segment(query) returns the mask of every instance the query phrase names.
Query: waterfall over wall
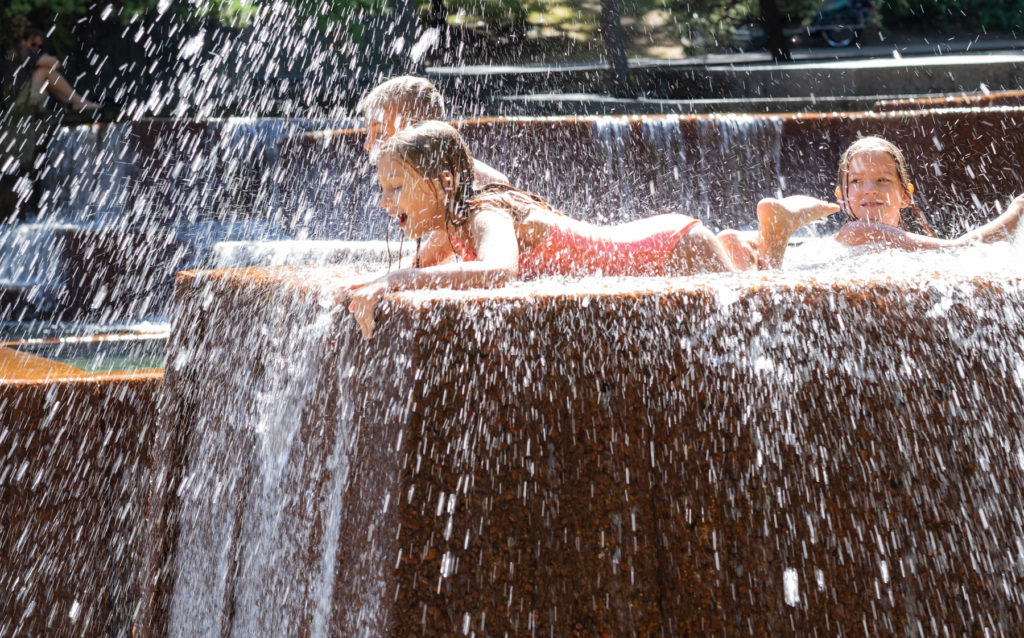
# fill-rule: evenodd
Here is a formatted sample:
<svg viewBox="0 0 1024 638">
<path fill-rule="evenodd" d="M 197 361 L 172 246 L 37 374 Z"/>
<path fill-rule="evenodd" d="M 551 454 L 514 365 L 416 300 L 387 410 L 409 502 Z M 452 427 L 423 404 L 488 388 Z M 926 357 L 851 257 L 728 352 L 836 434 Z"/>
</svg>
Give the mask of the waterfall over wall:
<svg viewBox="0 0 1024 638">
<path fill-rule="evenodd" d="M 350 369 L 348 338 L 336 341 L 339 308 L 325 305 L 323 299 L 285 294 L 266 300 L 254 325 L 259 332 L 240 334 L 235 343 L 201 340 L 172 342 L 168 368 L 172 384 L 189 388 L 184 379 L 218 379 L 215 387 L 176 395 L 184 410 L 175 417 L 190 433 L 182 453 L 182 483 L 176 498 L 180 512 L 168 618 L 170 636 L 220 636 L 285 635 L 302 626 L 315 636 L 327 636 L 335 584 L 337 545 L 342 502 L 349 483 L 349 458 L 353 446 L 352 407 L 345 390 L 345 369 Z M 316 392 L 330 373 L 339 381 L 330 397 Z M 200 309 L 199 316 L 179 315 L 178 330 L 189 330 L 179 324 L 209 320 Z M 320 291 L 324 299 L 332 297 L 329 288 Z M 186 426 L 190 419 L 198 419 L 198 427 Z M 231 346 L 248 342 L 253 348 Z"/>
<path fill-rule="evenodd" d="M 1017 560 L 1005 551 L 1023 531 L 1013 503 L 1024 496 L 1020 407 L 1024 402 L 1024 306 L 1018 246 L 997 246 L 964 258 L 839 261 L 838 267 L 782 274 L 522 283 L 497 291 L 423 291 L 396 296 L 380 310 L 375 338 L 364 342 L 348 314 L 322 315 L 336 288 L 329 269 L 266 269 L 189 275 L 179 282 L 180 317 L 169 380 L 183 444 L 176 550 L 168 555 L 173 601 L 202 602 L 204 613 L 172 601 L 172 634 L 271 632 L 285 623 L 316 635 L 537 632 L 564 635 L 580 627 L 612 633 L 820 633 L 1006 630 L 1020 622 Z M 191 619 L 219 611 L 217 626 L 196 629 Z M 245 317 L 248 331 L 240 336 L 227 317 Z M 296 518 L 291 506 L 299 501 L 308 508 Z"/>
</svg>

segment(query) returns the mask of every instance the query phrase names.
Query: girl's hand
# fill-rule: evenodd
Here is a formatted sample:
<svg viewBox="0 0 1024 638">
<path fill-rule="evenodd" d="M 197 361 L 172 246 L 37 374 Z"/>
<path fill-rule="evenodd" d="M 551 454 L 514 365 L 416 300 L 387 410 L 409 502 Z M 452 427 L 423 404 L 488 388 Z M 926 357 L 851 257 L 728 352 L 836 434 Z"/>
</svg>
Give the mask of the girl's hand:
<svg viewBox="0 0 1024 638">
<path fill-rule="evenodd" d="M 348 308 L 357 322 L 365 340 L 372 336 L 375 325 L 374 318 L 375 309 L 388 288 L 383 282 L 378 281 L 365 284 L 361 284 L 357 287 L 350 290 L 348 294 L 349 302 Z"/>
</svg>

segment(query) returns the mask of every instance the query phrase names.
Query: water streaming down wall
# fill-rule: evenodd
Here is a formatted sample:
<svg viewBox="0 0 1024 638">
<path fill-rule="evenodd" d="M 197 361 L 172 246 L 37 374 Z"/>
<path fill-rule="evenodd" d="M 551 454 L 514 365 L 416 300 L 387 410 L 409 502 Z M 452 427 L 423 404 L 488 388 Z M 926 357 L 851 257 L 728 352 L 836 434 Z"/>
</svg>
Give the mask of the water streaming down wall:
<svg viewBox="0 0 1024 638">
<path fill-rule="evenodd" d="M 313 491 L 312 516 L 338 517 L 337 545 L 325 554 L 275 553 L 306 566 L 284 565 L 284 574 L 329 574 L 324 565 L 334 560 L 334 594 L 305 604 L 330 604 L 330 614 L 293 614 L 286 595 L 263 597 L 238 567 L 215 571 L 232 601 L 261 599 L 268 607 L 237 606 L 219 619 L 223 633 L 272 628 L 279 613 L 317 636 L 326 617 L 328 635 L 571 632 L 761 635 L 779 633 L 1004 633 L 1020 623 L 1019 558 L 1007 551 L 1024 530 L 1015 502 L 1024 496 L 1020 409 L 1024 402 L 1024 294 L 1019 245 L 951 255 L 945 259 L 847 257 L 831 269 L 765 276 L 535 282 L 497 291 L 423 292 L 399 296 L 382 310 L 375 339 L 362 342 L 344 312 L 308 344 L 323 361 L 296 383 L 267 383 L 253 353 L 263 350 L 273 371 L 288 320 L 267 307 L 304 307 L 297 299 L 329 298 L 335 285 L 323 269 L 190 275 L 178 290 L 185 318 L 175 328 L 179 344 L 210 354 L 208 362 L 183 356 L 171 381 L 179 416 L 174 429 L 190 433 L 186 465 L 244 485 L 264 485 L 263 463 L 212 464 L 197 452 L 219 437 L 244 438 L 224 416 L 240 387 L 254 394 L 273 387 L 284 405 L 301 405 L 305 462 L 296 461 L 296 491 L 325 481 L 318 461 L 338 448 L 319 440 L 320 431 L 350 434 L 343 499 L 332 501 Z M 219 535 L 179 537 L 171 573 L 190 571 L 198 545 L 241 552 L 264 541 L 236 521 L 274 517 L 289 506 L 244 514 L 232 508 L 266 507 L 249 486 L 229 506 L 194 501 L 189 480 L 179 509 L 184 531 L 204 519 Z M 253 340 L 242 339 L 223 318 L 247 316 Z M 256 459 L 260 438 L 230 448 Z M 339 416 L 332 403 L 348 402 L 352 411 Z M 315 325 L 314 312 L 289 330 Z"/>
<path fill-rule="evenodd" d="M 105 126 L 81 126 L 61 129 L 52 140 L 42 174 L 41 215 L 30 224 L 21 224 L 4 233 L 0 270 L 7 298 L 4 315 L 24 319 L 115 322 L 165 316 L 174 274 L 181 269 L 212 265 L 215 244 L 225 241 L 266 241 L 297 237 L 339 236 L 350 217 L 344 207 L 319 206 L 293 195 L 307 179 L 307 165 L 288 172 L 280 156 L 282 144 L 297 132 L 329 123 L 299 120 L 237 119 L 218 122 L 143 121 Z M 350 173 L 335 171 L 330 185 L 346 193 Z"/>
<path fill-rule="evenodd" d="M 605 153 L 604 178 L 610 183 L 608 208 L 585 207 L 586 214 L 602 223 L 617 223 L 631 220 L 655 211 L 679 211 L 705 220 L 716 229 L 757 227 L 754 206 L 759 199 L 783 191 L 780 155 L 782 122 L 780 118 L 728 115 L 696 119 L 692 139 L 676 117 L 640 117 L 638 131 L 634 120 L 612 117 L 598 118 L 594 123 L 594 141 Z M 652 167 L 647 171 L 637 171 L 638 166 Z"/>
<path fill-rule="evenodd" d="M 183 379 L 214 377 L 227 368 L 234 371 L 212 390 L 177 397 L 191 408 L 175 416 L 188 433 L 180 456 L 182 481 L 178 495 L 177 550 L 171 578 L 173 593 L 167 613 L 168 633 L 174 636 L 222 636 L 285 635 L 302 626 L 313 635 L 325 636 L 333 604 L 340 511 L 348 481 L 353 407 L 345 393 L 348 339 L 336 340 L 340 307 L 323 304 L 333 298 L 328 281 L 318 297 L 284 294 L 270 298 L 259 309 L 256 333 L 239 332 L 235 344 L 198 340 L 173 341 L 167 368 L 172 387 L 187 387 Z M 317 392 L 329 373 L 339 374 L 330 397 Z M 178 324 L 208 321 L 203 309 L 195 308 L 199 315 L 179 314 Z M 234 324 L 241 315 L 230 314 L 220 319 Z M 224 306 L 208 305 L 215 313 L 225 312 Z M 198 427 L 191 427 L 191 418 L 199 418 Z"/>
<path fill-rule="evenodd" d="M 52 150 L 60 160 L 47 176 L 49 213 L 36 223 L 54 229 L 48 251 L 66 264 L 49 269 L 65 278 L 46 281 L 47 290 L 58 289 L 57 306 L 35 306 L 22 280 L 5 281 L 11 316 L 85 317 L 110 321 L 165 314 L 173 275 L 179 269 L 212 265 L 213 248 L 218 242 L 312 239 L 378 240 L 388 235 L 387 219 L 377 207 L 377 188 L 357 130 L 305 132 L 333 124 L 322 120 L 236 120 L 217 122 L 145 121 L 111 127 L 81 127 L 65 131 Z M 861 134 L 881 134 L 896 140 L 915 161 L 916 198 L 941 234 L 953 235 L 994 215 L 1008 195 L 1024 188 L 1012 157 L 1021 140 L 1021 107 L 938 109 L 932 111 L 825 115 L 624 117 L 618 118 L 531 118 L 470 121 L 459 124 L 473 152 L 512 177 L 515 184 L 542 195 L 571 215 L 614 223 L 657 211 L 676 210 L 695 215 L 713 229 L 753 227 L 755 202 L 767 195 L 807 193 L 830 198 L 838 154 L 850 140 Z M 2 256 L 10 273 L 26 262 L 14 248 Z"/>
<path fill-rule="evenodd" d="M 285 206 L 283 195 L 305 176 L 298 174 L 281 174 L 281 147 L 291 135 L 339 123 L 325 120 L 232 118 L 227 120 L 193 121 L 150 120 L 103 126 L 82 126 L 61 129 L 49 146 L 45 171 L 44 220 L 69 224 L 169 225 L 214 222 L 225 224 L 264 222 L 265 227 L 248 229 L 251 238 L 273 238 L 314 216 Z M 314 212 L 319 224 L 330 223 L 329 210 L 318 210 Z"/>
<path fill-rule="evenodd" d="M 726 228 L 746 229 L 756 227 L 755 205 L 762 197 L 773 196 L 786 190 L 781 154 L 782 140 L 782 119 L 775 117 L 759 117 L 734 115 L 710 117 L 696 121 L 695 141 L 688 140 L 682 127 L 672 118 L 641 118 L 643 145 L 648 154 L 642 161 L 658 167 L 657 174 L 668 183 L 657 184 L 658 179 L 652 177 L 647 186 L 654 197 L 650 207 L 657 210 L 678 210 L 707 221 L 716 231 Z"/>
</svg>

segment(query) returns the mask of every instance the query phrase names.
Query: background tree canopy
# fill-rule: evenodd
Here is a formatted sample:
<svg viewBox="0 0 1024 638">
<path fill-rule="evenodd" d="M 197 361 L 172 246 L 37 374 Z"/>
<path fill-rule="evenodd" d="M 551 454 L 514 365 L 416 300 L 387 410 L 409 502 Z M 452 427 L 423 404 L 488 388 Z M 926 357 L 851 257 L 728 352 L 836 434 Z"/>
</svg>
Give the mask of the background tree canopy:
<svg viewBox="0 0 1024 638">
<path fill-rule="evenodd" d="M 112 12 L 124 24 L 141 15 L 170 13 L 189 20 L 215 20 L 218 24 L 244 27 L 261 7 L 271 4 L 271 0 L 208 0 L 201 2 L 173 0 L 10 0 L 0 10 L 1 22 L 8 26 L 2 34 L 5 49 L 29 23 L 51 31 L 49 48 L 59 53 L 69 48 L 74 27 L 102 12 Z M 560 38 L 569 43 L 583 44 L 599 37 L 600 0 L 418 0 L 416 6 L 424 23 L 435 21 L 439 15 L 452 27 L 504 37 Z M 702 53 L 728 44 L 734 26 L 758 17 L 760 0 L 621 0 L 624 26 L 630 39 L 647 38 L 679 42 L 684 53 Z M 1001 30 L 1024 30 L 1024 0 L 875 0 L 875 17 L 881 29 L 943 30 L 951 27 L 978 31 Z M 399 0 L 282 0 L 303 15 L 310 17 L 322 31 L 336 26 L 358 39 L 373 16 L 386 20 L 393 7 L 406 6 Z M 776 0 L 785 24 L 798 25 L 810 21 L 820 5 L 820 0 Z"/>
<path fill-rule="evenodd" d="M 293 113 L 294 101 L 321 106 L 349 103 L 382 74 L 414 71 L 423 64 L 595 61 L 607 59 L 601 27 L 601 0 L 357 0 L 12 0 L 1 6 L 3 49 L 9 49 L 29 24 L 48 32 L 47 50 L 62 60 L 64 73 L 80 92 L 113 106 L 140 105 L 137 112 L 172 117 L 226 115 L 250 112 L 256 100 L 260 114 Z M 735 26 L 759 19 L 760 0 L 619 0 L 625 43 L 629 56 L 667 58 L 721 51 L 733 46 Z M 881 28 L 945 35 L 951 30 L 960 35 L 996 30 L 1009 36 L 1024 28 L 1024 0 L 875 0 L 875 18 Z M 776 0 L 783 24 L 793 27 L 812 21 L 823 0 Z M 439 27 L 432 48 L 417 41 L 425 27 Z M 240 55 L 240 41 L 250 49 Z"/>
</svg>

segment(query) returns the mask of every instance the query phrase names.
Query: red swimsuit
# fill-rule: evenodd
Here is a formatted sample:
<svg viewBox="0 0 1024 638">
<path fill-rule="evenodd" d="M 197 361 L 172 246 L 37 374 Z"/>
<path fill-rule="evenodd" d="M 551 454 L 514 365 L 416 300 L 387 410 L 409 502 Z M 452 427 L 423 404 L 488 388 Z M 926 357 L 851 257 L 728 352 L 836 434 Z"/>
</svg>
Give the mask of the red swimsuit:
<svg viewBox="0 0 1024 638">
<path fill-rule="evenodd" d="M 661 275 L 679 240 L 700 222 L 696 219 L 682 214 L 666 213 L 615 226 L 599 226 L 573 219 L 559 213 L 543 239 L 529 251 L 519 255 L 519 276 L 526 279 L 540 276 L 561 275 L 577 276 L 595 274 L 610 276 L 639 275 Z M 526 203 L 521 193 L 510 191 L 486 195 L 478 205 L 489 206 L 493 197 L 495 207 L 507 210 L 512 205 L 541 206 L 542 202 L 531 199 Z M 465 261 L 475 260 L 476 256 L 465 244 L 452 237 L 452 245 Z M 548 210 L 558 212 L 543 203 Z"/>
</svg>

